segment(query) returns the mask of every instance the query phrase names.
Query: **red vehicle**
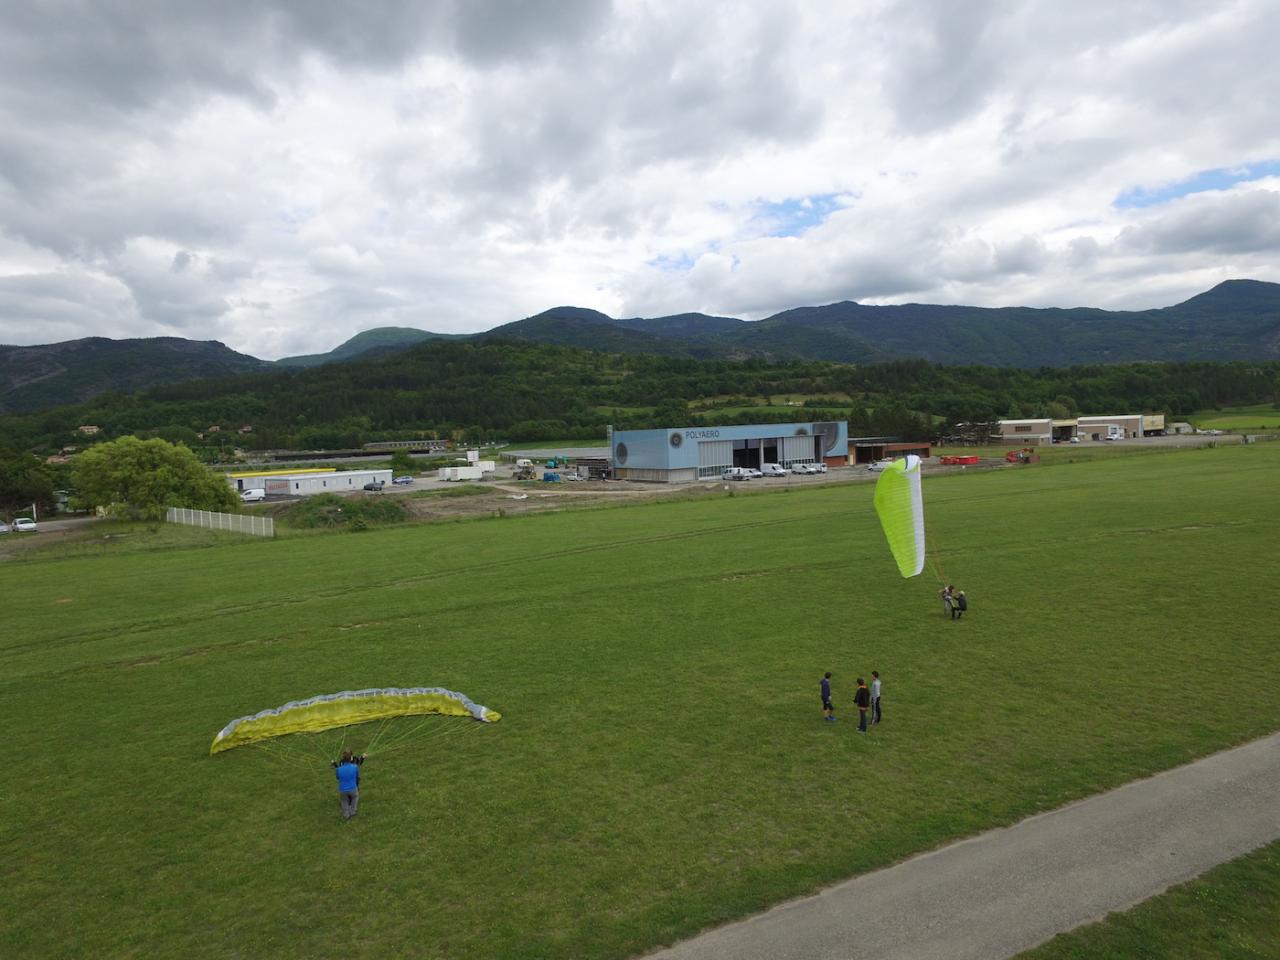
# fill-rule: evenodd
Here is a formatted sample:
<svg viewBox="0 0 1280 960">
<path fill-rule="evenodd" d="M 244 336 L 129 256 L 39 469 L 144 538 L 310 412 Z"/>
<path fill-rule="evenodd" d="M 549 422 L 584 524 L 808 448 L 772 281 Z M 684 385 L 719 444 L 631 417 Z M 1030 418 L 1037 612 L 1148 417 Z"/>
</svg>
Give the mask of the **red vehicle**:
<svg viewBox="0 0 1280 960">
<path fill-rule="evenodd" d="M 944 456 L 940 458 L 941 465 L 962 465 L 960 466 L 974 465 L 980 462 L 980 457 L 976 456 Z"/>
</svg>

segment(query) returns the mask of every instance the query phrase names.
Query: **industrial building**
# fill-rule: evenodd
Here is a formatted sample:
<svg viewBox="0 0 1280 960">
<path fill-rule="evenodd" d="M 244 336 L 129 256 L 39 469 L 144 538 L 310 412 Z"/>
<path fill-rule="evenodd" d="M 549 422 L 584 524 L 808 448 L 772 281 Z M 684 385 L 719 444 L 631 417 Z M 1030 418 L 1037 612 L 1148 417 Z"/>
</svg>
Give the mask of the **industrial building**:
<svg viewBox="0 0 1280 960">
<path fill-rule="evenodd" d="M 1094 441 L 1164 435 L 1166 431 L 1165 414 L 1128 414 L 1124 415 L 1101 415 L 1062 419 L 1039 418 L 998 420 L 999 434 L 993 438 L 1002 442 L 1033 445 L 1070 441 L 1076 439 Z"/>
<path fill-rule="evenodd" d="M 226 476 L 232 487 L 238 492 L 254 489 L 264 489 L 268 497 L 306 496 L 324 493 L 339 493 L 359 491 L 367 484 L 373 482 L 388 484 L 392 481 L 392 471 L 388 469 L 376 469 L 345 471 L 337 471 L 331 468 L 318 468 L 283 471 L 256 471 L 231 473 Z"/>
<path fill-rule="evenodd" d="M 686 482 L 719 478 L 728 467 L 749 467 L 760 469 L 764 463 L 777 463 L 787 468 L 797 463 L 824 463 L 830 466 L 845 466 L 848 455 L 847 423 L 827 421 L 778 424 L 757 424 L 710 427 L 676 427 L 648 430 L 610 431 L 610 453 L 612 476 L 617 479 L 669 482 Z"/>
<path fill-rule="evenodd" d="M 1108 431 L 1108 427 L 1119 428 L 1119 438 L 1130 438 L 1165 434 L 1165 418 L 1163 414 L 1129 414 L 1127 415 L 1093 416 L 1083 416 L 1078 418 L 1077 433 L 1083 439 L 1105 439 L 1109 432 L 1115 436 L 1116 430 Z"/>
<path fill-rule="evenodd" d="M 848 443 L 847 464 L 852 465 L 864 465 L 886 459 L 896 459 L 909 455 L 916 455 L 925 460 L 932 455 L 932 444 L 927 441 L 900 442 L 894 437 L 850 437 Z"/>
<path fill-rule="evenodd" d="M 1032 445 L 1052 442 L 1056 423 L 1050 418 L 1034 418 L 1031 419 L 998 420 L 1000 432 L 999 439 L 1004 442 Z"/>
</svg>

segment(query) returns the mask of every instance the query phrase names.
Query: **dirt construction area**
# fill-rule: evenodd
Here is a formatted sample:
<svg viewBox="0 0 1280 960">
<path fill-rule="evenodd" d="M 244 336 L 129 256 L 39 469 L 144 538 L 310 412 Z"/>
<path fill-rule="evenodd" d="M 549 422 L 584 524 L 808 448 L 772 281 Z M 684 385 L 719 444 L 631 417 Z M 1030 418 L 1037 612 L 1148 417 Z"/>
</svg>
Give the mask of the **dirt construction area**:
<svg viewBox="0 0 1280 960">
<path fill-rule="evenodd" d="M 877 475 L 862 467 L 835 468 L 823 475 L 764 478 L 735 482 L 721 480 L 674 484 L 614 480 L 569 482 L 515 481 L 501 476 L 478 484 L 453 483 L 431 479 L 419 480 L 413 485 L 384 492 L 382 496 L 403 498 L 410 515 L 423 520 L 445 520 L 499 514 L 508 515 L 605 506 L 644 500 L 722 496 L 730 490 L 745 493 L 762 489 L 798 488 L 850 482 L 873 482 Z"/>
</svg>

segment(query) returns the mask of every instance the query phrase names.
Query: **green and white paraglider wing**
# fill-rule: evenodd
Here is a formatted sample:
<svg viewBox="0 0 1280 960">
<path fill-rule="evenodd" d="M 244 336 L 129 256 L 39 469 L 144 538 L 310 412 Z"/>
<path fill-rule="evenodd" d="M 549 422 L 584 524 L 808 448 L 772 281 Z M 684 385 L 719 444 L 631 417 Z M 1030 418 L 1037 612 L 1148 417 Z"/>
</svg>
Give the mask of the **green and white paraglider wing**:
<svg viewBox="0 0 1280 960">
<path fill-rule="evenodd" d="M 501 714 L 473 702 L 464 695 L 447 689 L 415 687 L 411 688 L 377 688 L 328 694 L 292 702 L 233 720 L 216 735 L 209 751 L 213 754 L 238 746 L 296 733 L 312 733 L 373 721 L 432 714 L 463 717 L 468 716 L 483 722 L 497 722 Z"/>
<path fill-rule="evenodd" d="M 923 570 L 926 557 L 925 534 L 921 480 L 921 462 L 919 456 L 910 455 L 896 461 L 881 473 L 875 489 L 874 504 L 891 551 L 903 577 L 909 578 L 919 575 Z"/>
</svg>

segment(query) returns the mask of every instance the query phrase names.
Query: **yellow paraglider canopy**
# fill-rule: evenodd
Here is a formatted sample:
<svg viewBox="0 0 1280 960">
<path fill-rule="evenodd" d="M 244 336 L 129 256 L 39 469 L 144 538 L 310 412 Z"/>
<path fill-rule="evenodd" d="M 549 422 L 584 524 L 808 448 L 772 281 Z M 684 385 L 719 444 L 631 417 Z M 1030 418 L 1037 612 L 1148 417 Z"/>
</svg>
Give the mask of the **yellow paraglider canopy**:
<svg viewBox="0 0 1280 960">
<path fill-rule="evenodd" d="M 230 721 L 215 737 L 210 748 L 210 755 L 241 745 L 295 733 L 314 733 L 334 728 L 397 717 L 431 714 L 454 716 L 470 716 L 482 722 L 495 722 L 501 719 L 500 714 L 472 701 L 463 694 L 441 688 L 376 688 L 323 695 L 289 703 Z"/>
<path fill-rule="evenodd" d="M 880 519 L 886 539 L 902 576 L 908 578 L 916 576 L 923 570 L 926 558 L 926 545 L 921 484 L 921 462 L 919 456 L 909 455 L 895 461 L 880 474 L 874 494 L 874 507 Z"/>
</svg>

